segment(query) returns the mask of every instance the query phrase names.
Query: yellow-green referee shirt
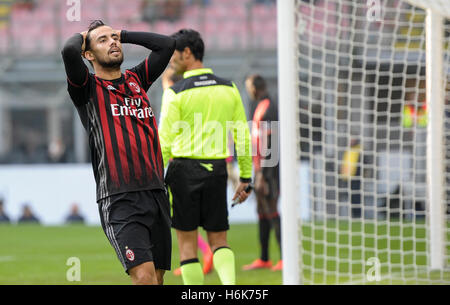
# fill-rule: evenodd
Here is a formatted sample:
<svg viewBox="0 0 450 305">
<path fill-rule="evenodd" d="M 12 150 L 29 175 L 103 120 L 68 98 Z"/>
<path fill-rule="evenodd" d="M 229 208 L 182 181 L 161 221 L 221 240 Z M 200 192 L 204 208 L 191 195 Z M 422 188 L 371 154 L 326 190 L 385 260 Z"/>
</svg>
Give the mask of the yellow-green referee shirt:
<svg viewBox="0 0 450 305">
<path fill-rule="evenodd" d="M 250 135 L 243 104 L 238 89 L 233 82 L 215 76 L 210 68 L 203 68 L 185 72 L 182 80 L 166 90 L 163 95 L 159 131 L 159 135 L 164 163 L 166 167 L 170 158 L 215 159 L 226 159 L 231 155 L 228 146 L 228 132 L 232 131 L 241 178 L 246 179 L 251 178 L 252 170 L 252 160 Z"/>
</svg>

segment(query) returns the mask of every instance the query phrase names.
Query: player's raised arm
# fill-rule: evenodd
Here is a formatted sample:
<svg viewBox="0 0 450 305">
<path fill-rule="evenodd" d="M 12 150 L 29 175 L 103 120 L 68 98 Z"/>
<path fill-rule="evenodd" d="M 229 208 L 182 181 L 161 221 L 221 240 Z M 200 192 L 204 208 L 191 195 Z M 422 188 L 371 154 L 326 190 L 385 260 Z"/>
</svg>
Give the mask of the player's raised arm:
<svg viewBox="0 0 450 305">
<path fill-rule="evenodd" d="M 139 45 L 147 48 L 152 51 L 146 59 L 133 69 L 138 75 L 142 81 L 147 91 L 151 84 L 159 77 L 166 67 L 170 60 L 175 49 L 175 39 L 168 36 L 147 32 L 134 32 L 122 30 L 120 34 L 121 43 L 129 43 Z"/>
<path fill-rule="evenodd" d="M 86 32 L 78 33 L 69 38 L 65 44 L 61 52 L 68 80 L 70 84 L 76 87 L 81 87 L 85 85 L 87 81 L 89 71 L 82 58 L 82 54 L 83 50 Z"/>
</svg>

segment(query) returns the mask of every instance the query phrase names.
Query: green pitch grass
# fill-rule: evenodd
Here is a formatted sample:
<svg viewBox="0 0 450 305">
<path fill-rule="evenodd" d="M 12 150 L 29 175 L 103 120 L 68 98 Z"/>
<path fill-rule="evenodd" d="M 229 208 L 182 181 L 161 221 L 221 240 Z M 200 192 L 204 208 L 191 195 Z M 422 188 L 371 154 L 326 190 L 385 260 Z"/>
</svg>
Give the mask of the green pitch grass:
<svg viewBox="0 0 450 305">
<path fill-rule="evenodd" d="M 401 221 L 397 219 L 377 223 L 368 221 L 364 223 L 357 221 L 334 221 L 306 223 L 302 226 L 301 237 L 303 241 L 303 250 L 301 258 L 304 269 L 303 280 L 305 284 L 362 284 L 373 263 L 369 264 L 367 262 L 374 258 L 378 259 L 380 268 L 380 280 L 376 284 L 431 284 L 450 283 L 450 270 L 427 272 L 428 266 L 427 247 L 429 247 L 425 221 Z M 447 229 L 446 241 L 450 241 L 450 230 Z M 450 253 L 450 244 L 446 243 L 446 253 Z M 447 265 L 450 266 L 450 260 L 447 254 Z M 450 228 L 450 223 L 447 223 L 447 228 Z"/>
<path fill-rule="evenodd" d="M 428 274 L 421 271 L 426 269 L 428 258 L 426 257 L 427 237 L 424 222 L 408 223 L 393 222 L 381 224 L 355 222 L 337 222 L 329 221 L 325 223 L 316 222 L 313 227 L 305 224 L 302 229 L 304 251 L 301 256 L 304 269 L 303 278 L 305 284 L 360 284 L 369 267 L 366 263 L 369 258 L 377 257 L 382 265 L 381 270 L 382 284 L 450 283 L 450 271 Z M 106 237 L 100 227 L 78 226 L 45 227 L 33 225 L 0 225 L 0 284 L 131 284 L 130 280 L 124 271 Z M 229 233 L 229 242 L 236 256 L 237 285 L 278 285 L 282 283 L 281 272 L 266 270 L 241 271 L 242 266 L 254 260 L 259 254 L 257 224 L 232 224 Z M 71 266 L 66 265 L 70 257 L 80 258 L 81 268 L 81 282 L 68 282 L 65 275 Z M 272 231 L 270 243 L 271 258 L 275 263 L 281 257 Z M 183 281 L 170 271 L 165 274 L 165 285 L 180 285 Z M 179 267 L 179 261 L 176 237 L 173 235 L 172 269 Z M 214 271 L 205 276 L 205 285 L 220 285 L 220 280 Z M 447 243 L 447 252 L 450 252 L 450 244 Z M 450 240 L 449 229 L 447 239 Z"/>
<path fill-rule="evenodd" d="M 128 276 L 124 271 L 106 237 L 100 227 L 75 225 L 71 226 L 49 227 L 34 225 L 0 225 L 0 284 L 86 284 L 130 284 L 131 282 Z M 251 262 L 259 255 L 257 224 L 232 224 L 229 233 L 229 244 L 235 252 L 237 271 L 236 277 L 237 284 L 248 285 L 257 285 L 261 284 L 278 285 L 282 283 L 281 271 L 275 272 L 268 270 L 240 271 L 242 266 Z M 68 282 L 65 275 L 71 266 L 65 265 L 70 257 L 76 257 L 80 259 L 81 269 L 81 282 Z M 179 267 L 179 260 L 176 236 L 173 235 L 172 269 Z M 275 238 L 272 232 L 270 243 L 271 257 L 276 263 L 280 257 Z M 166 272 L 165 285 L 182 285 L 181 277 L 175 276 L 171 272 Z M 205 276 L 205 284 L 212 285 L 221 284 L 216 272 L 212 272 Z"/>
</svg>

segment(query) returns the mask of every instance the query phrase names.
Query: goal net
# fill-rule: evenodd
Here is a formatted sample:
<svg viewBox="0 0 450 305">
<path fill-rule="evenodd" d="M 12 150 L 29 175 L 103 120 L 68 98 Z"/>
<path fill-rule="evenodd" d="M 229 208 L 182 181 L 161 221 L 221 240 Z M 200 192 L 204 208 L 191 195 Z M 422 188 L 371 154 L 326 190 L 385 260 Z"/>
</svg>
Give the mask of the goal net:
<svg viewBox="0 0 450 305">
<path fill-rule="evenodd" d="M 450 2 L 446 0 L 283 0 L 278 3 L 278 29 L 281 166 L 281 191 L 284 271 L 283 280 L 285 284 L 411 284 L 450 283 L 450 29 Z"/>
</svg>

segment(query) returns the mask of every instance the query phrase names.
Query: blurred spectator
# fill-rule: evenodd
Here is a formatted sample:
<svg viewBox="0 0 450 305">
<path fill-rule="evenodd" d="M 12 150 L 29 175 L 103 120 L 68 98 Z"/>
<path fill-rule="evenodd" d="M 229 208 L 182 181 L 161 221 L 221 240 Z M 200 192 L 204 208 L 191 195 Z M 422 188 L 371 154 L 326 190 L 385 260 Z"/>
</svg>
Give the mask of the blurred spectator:
<svg viewBox="0 0 450 305">
<path fill-rule="evenodd" d="M 8 160 L 12 163 L 22 163 L 26 164 L 35 163 L 47 163 L 47 150 L 45 145 L 42 140 L 43 135 L 37 131 L 30 128 L 23 128 L 18 135 L 20 139 L 11 152 Z"/>
<path fill-rule="evenodd" d="M 79 211 L 79 207 L 78 204 L 74 203 L 71 208 L 70 214 L 67 216 L 66 221 L 67 224 L 84 224 L 85 220 L 84 221 L 84 216 L 81 215 Z"/>
<path fill-rule="evenodd" d="M 159 1 L 157 0 L 145 0 L 143 1 L 142 2 L 141 8 L 142 14 L 142 20 L 146 22 L 150 23 L 154 22 L 158 20 L 160 14 L 159 7 Z"/>
<path fill-rule="evenodd" d="M 1 29 L 7 26 L 10 20 L 11 10 L 12 0 L 0 0 L 0 29 Z"/>
<path fill-rule="evenodd" d="M 183 2 L 180 0 L 166 0 L 168 1 L 163 1 L 163 19 L 165 19 L 172 22 L 179 20 L 181 18 L 183 7 Z"/>
<path fill-rule="evenodd" d="M 191 5 L 195 5 L 206 6 L 210 4 L 210 0 L 187 0 L 186 3 L 188 6 Z"/>
<path fill-rule="evenodd" d="M 40 222 L 40 221 L 33 213 L 30 206 L 27 204 L 23 205 L 22 216 L 19 218 L 18 223 L 35 223 L 39 224 Z"/>
<path fill-rule="evenodd" d="M 172 22 L 179 20 L 181 17 L 183 9 L 183 1 L 179 0 L 144 0 L 142 3 L 142 17 L 143 21 L 151 23 L 160 20 L 166 20 Z"/>
<path fill-rule="evenodd" d="M 55 139 L 50 142 L 48 146 L 48 159 L 50 163 L 59 163 L 68 162 L 67 150 L 65 145 L 61 139 Z"/>
<path fill-rule="evenodd" d="M 36 4 L 35 0 L 18 0 L 14 3 L 15 7 L 29 10 L 33 10 L 35 8 Z"/>
<path fill-rule="evenodd" d="M 256 4 L 262 4 L 269 5 L 276 4 L 276 0 L 254 0 L 252 1 Z"/>
<path fill-rule="evenodd" d="M 0 198 L 0 223 L 10 223 L 10 219 L 6 213 L 5 214 L 4 207 L 4 203 L 3 199 Z"/>
<path fill-rule="evenodd" d="M 19 151 L 16 153 L 13 152 L 14 155 L 12 159 L 14 163 L 46 163 L 46 159 L 47 159 L 45 151 L 43 147 L 33 142 L 25 142 L 19 147 Z"/>
</svg>

